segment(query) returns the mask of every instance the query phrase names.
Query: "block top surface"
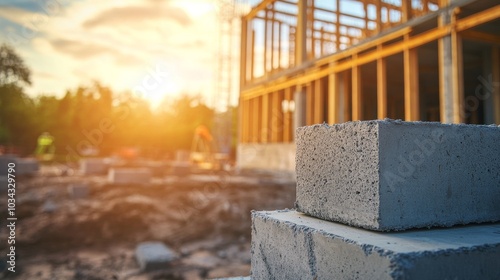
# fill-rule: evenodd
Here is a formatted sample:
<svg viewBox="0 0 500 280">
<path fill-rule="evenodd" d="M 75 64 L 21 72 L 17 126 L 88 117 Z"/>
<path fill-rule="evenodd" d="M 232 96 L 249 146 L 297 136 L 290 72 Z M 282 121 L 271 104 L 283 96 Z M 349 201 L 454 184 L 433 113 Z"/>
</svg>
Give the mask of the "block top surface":
<svg viewBox="0 0 500 280">
<path fill-rule="evenodd" d="M 450 250 L 454 250 L 479 246 L 500 246 L 500 223 L 492 224 L 473 225 L 450 228 L 440 228 L 420 230 L 414 230 L 402 232 L 377 232 L 348 226 L 338 223 L 330 222 L 315 218 L 293 210 L 285 210 L 283 211 L 270 211 L 254 212 L 253 215 L 262 219 L 279 222 L 290 223 L 294 226 L 305 227 L 342 240 L 358 244 L 365 244 L 396 253 L 415 253 L 427 251 Z"/>
</svg>

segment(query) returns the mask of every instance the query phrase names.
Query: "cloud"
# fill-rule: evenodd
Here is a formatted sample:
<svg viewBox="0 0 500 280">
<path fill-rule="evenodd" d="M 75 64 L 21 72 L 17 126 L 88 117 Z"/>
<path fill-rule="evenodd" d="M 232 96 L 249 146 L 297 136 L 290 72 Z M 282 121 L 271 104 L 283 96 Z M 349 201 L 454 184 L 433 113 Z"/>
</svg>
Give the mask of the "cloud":
<svg viewBox="0 0 500 280">
<path fill-rule="evenodd" d="M 90 44 L 79 41 L 68 40 L 62 39 L 56 39 L 50 42 L 52 47 L 57 51 L 64 53 L 69 54 L 75 57 L 75 58 L 82 59 L 90 57 L 113 52 L 113 50 L 109 48 L 95 44 Z"/>
<path fill-rule="evenodd" d="M 93 28 L 98 26 L 107 25 L 115 26 L 118 25 L 127 25 L 138 22 L 156 20 L 171 20 L 183 26 L 191 25 L 192 21 L 188 14 L 183 10 L 181 8 L 170 6 L 165 7 L 156 5 L 151 5 L 149 6 L 135 6 L 119 7 L 113 8 L 103 11 L 91 19 L 88 20 L 83 23 L 83 27 L 88 28 Z"/>
</svg>

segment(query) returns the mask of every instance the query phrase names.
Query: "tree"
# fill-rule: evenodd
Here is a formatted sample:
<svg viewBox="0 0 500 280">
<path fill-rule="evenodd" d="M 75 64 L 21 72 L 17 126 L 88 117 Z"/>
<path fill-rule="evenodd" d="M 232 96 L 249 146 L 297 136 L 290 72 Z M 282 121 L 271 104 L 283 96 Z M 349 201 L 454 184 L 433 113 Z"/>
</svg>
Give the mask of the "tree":
<svg viewBox="0 0 500 280">
<path fill-rule="evenodd" d="M 0 144 L 4 144 L 16 146 L 28 154 L 33 149 L 36 138 L 35 132 L 33 128 L 34 121 L 36 117 L 33 110 L 34 106 L 33 102 L 23 91 L 22 86 L 31 85 L 31 71 L 25 66 L 23 61 L 10 46 L 4 44 L 0 46 L 0 140 Z"/>
<path fill-rule="evenodd" d="M 24 65 L 24 62 L 21 57 L 17 55 L 13 48 L 6 44 L 2 44 L 0 47 L 0 86 L 2 86 L 10 84 L 14 84 L 20 86 L 19 82 L 23 83 L 27 85 L 31 85 L 31 73 L 29 69 Z"/>
</svg>

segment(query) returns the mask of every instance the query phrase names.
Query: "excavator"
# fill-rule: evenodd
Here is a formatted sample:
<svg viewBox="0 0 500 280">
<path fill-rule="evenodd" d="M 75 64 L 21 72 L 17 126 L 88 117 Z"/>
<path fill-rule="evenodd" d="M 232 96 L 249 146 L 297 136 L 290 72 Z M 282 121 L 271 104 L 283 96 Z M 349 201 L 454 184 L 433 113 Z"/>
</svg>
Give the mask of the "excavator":
<svg viewBox="0 0 500 280">
<path fill-rule="evenodd" d="M 216 146 L 214 143 L 214 138 L 210 132 L 210 130 L 204 125 L 200 125 L 195 129 L 194 133 L 194 137 L 192 143 L 190 155 L 190 162 L 196 167 L 202 170 L 220 170 L 228 166 L 229 156 L 223 153 L 216 153 Z"/>
</svg>

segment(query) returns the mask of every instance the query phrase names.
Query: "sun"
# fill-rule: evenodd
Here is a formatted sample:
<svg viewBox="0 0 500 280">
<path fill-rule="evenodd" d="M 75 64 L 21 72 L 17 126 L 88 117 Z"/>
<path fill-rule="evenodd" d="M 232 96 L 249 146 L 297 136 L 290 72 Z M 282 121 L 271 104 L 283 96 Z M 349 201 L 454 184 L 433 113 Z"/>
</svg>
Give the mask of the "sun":
<svg viewBox="0 0 500 280">
<path fill-rule="evenodd" d="M 181 87 L 179 83 L 174 80 L 168 80 L 161 84 L 156 87 L 146 91 L 143 97 L 145 100 L 149 102 L 152 108 L 156 108 L 167 98 L 174 98 L 181 93 Z"/>
</svg>

